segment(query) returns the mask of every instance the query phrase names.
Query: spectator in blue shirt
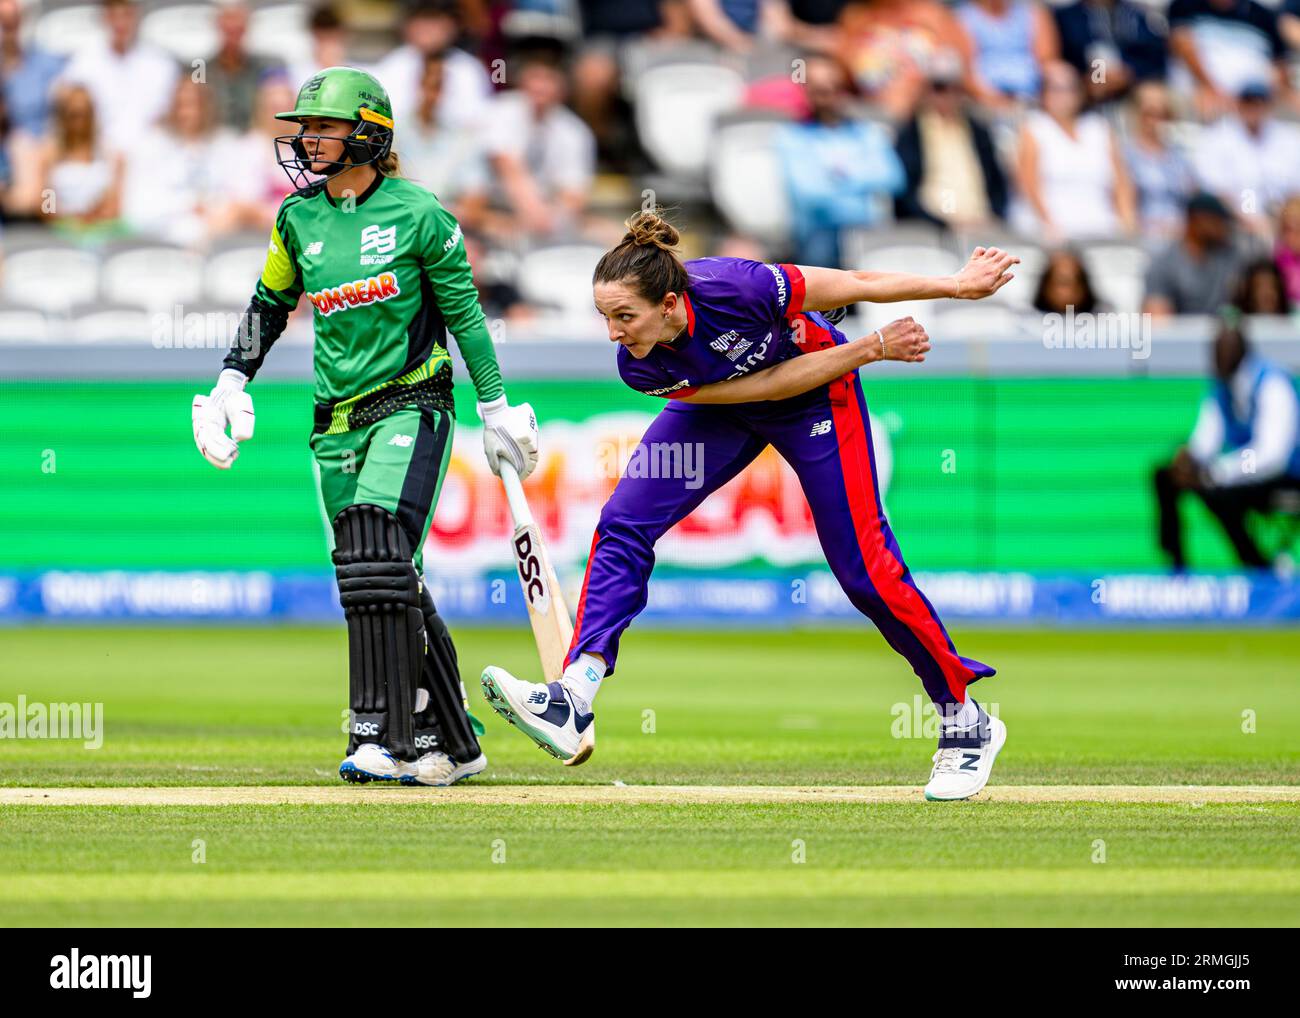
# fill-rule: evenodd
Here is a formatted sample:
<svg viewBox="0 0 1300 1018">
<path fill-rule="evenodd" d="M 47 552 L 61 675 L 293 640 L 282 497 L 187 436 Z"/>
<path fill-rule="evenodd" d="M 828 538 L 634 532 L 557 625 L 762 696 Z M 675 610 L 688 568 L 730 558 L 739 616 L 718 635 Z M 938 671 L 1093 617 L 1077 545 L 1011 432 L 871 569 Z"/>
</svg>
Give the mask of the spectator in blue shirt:
<svg viewBox="0 0 1300 1018">
<path fill-rule="evenodd" d="M 1213 347 L 1214 380 L 1201 405 L 1194 431 L 1169 466 L 1158 469 L 1154 477 L 1159 513 L 1159 540 L 1177 572 L 1187 567 L 1177 502 L 1184 493 L 1195 493 L 1218 520 L 1244 566 L 1263 569 L 1271 563 L 1247 531 L 1245 521 L 1248 511 L 1269 511 L 1277 491 L 1300 491 L 1300 402 L 1293 379 L 1283 369 L 1254 353 L 1240 328 L 1225 321 L 1218 332 Z"/>
<path fill-rule="evenodd" d="M 32 138 L 43 137 L 48 124 L 51 104 L 51 85 L 62 69 L 64 62 L 62 58 L 30 46 L 24 46 L 22 40 L 22 7 L 18 0 L 0 0 L 0 78 L 13 129 Z"/>
<path fill-rule="evenodd" d="M 885 130 L 876 124 L 851 118 L 848 111 L 848 77 L 839 63 L 828 57 L 807 57 L 805 90 L 812 114 L 806 122 L 788 125 L 777 133 L 776 144 L 791 202 L 798 261 L 837 268 L 840 264 L 839 233 L 844 228 L 873 226 L 891 214 L 892 196 L 901 193 L 905 184 L 904 170 Z"/>
<path fill-rule="evenodd" d="M 1293 100 L 1285 62 L 1286 48 L 1279 26 L 1279 13 L 1252 0 L 1173 0 L 1168 9 L 1171 51 L 1182 63 L 1183 81 L 1191 87 L 1199 116 L 1206 120 L 1231 112 L 1236 97 L 1246 85 L 1258 82 L 1271 82 L 1283 100 Z"/>
</svg>

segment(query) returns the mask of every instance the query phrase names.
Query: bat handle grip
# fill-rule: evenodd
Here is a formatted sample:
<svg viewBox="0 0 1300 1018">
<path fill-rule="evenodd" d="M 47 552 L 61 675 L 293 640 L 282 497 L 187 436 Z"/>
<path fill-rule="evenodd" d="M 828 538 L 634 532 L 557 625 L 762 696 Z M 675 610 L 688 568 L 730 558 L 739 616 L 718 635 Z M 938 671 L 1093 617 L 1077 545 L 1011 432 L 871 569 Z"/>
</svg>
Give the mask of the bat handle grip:
<svg viewBox="0 0 1300 1018">
<path fill-rule="evenodd" d="M 500 471 L 499 475 L 505 490 L 510 512 L 517 527 L 532 525 L 534 521 L 518 474 L 513 465 L 503 459 L 499 461 Z"/>
</svg>

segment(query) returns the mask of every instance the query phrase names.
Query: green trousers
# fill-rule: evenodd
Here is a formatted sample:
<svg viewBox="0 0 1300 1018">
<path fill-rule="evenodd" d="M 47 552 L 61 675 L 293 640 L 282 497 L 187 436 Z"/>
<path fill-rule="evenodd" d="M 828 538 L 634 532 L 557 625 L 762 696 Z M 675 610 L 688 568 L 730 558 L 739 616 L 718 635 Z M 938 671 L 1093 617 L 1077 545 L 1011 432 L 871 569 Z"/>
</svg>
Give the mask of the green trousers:
<svg viewBox="0 0 1300 1018">
<path fill-rule="evenodd" d="M 333 550 L 333 520 L 341 510 L 352 504 L 376 504 L 394 513 L 411 542 L 416 570 L 422 574 L 422 551 L 451 454 L 454 419 L 441 410 L 410 406 L 394 412 L 374 424 L 334 435 L 314 434 L 310 442 L 317 467 L 319 490 L 326 517 L 329 546 Z"/>
</svg>

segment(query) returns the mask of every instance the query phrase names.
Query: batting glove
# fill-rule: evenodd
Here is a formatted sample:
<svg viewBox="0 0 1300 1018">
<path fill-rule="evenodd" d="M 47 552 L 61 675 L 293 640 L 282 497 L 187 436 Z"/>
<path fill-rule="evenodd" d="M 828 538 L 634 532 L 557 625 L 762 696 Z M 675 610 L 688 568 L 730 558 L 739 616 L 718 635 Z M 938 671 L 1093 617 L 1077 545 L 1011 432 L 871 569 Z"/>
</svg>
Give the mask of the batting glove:
<svg viewBox="0 0 1300 1018">
<path fill-rule="evenodd" d="M 196 446 L 207 461 L 221 470 L 229 469 L 238 455 L 238 443 L 253 437 L 255 418 L 251 397 L 244 391 L 248 378 L 239 371 L 227 368 L 220 373 L 216 385 L 208 396 L 195 395 L 192 406 L 192 424 Z"/>
<path fill-rule="evenodd" d="M 504 460 L 513 465 L 521 480 L 533 472 L 538 462 L 539 438 L 536 416 L 530 404 L 525 403 L 512 407 L 508 405 L 505 395 L 487 404 L 478 403 L 478 411 L 484 423 L 484 441 L 485 453 L 490 467 L 494 473 L 500 474 L 499 460 Z"/>
</svg>

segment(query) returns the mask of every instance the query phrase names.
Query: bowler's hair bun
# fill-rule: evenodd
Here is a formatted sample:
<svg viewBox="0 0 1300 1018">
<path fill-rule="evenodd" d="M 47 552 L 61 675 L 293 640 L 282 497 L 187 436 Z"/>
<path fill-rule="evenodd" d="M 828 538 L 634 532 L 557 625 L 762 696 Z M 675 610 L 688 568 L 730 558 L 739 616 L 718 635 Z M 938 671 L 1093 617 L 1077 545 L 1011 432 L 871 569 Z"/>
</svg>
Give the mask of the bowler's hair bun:
<svg viewBox="0 0 1300 1018">
<path fill-rule="evenodd" d="M 655 247 L 671 252 L 675 249 L 680 240 L 678 230 L 654 211 L 639 211 L 626 221 L 627 232 L 623 240 L 625 244 L 629 242 L 638 246 Z"/>
</svg>

